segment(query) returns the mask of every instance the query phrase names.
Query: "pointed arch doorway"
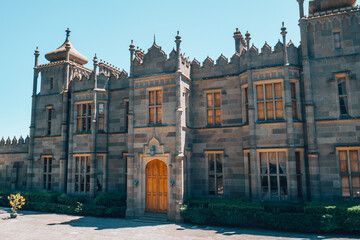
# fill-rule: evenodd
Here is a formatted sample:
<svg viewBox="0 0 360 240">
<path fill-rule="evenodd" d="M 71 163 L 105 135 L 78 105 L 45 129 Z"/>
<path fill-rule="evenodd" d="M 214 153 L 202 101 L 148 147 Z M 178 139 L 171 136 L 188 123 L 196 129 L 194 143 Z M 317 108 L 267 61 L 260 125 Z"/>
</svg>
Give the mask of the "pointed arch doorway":
<svg viewBox="0 0 360 240">
<path fill-rule="evenodd" d="M 167 164 L 160 160 L 156 159 L 149 162 L 146 166 L 146 212 L 161 213 L 167 213 L 167 203 L 168 199 L 167 194 Z"/>
</svg>

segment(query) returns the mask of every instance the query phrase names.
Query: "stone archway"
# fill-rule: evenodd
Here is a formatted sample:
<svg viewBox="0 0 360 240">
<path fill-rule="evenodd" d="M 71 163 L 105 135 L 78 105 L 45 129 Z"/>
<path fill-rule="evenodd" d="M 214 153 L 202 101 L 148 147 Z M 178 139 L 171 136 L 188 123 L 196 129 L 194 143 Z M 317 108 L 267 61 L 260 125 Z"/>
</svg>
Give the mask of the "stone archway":
<svg viewBox="0 0 360 240">
<path fill-rule="evenodd" d="M 167 194 L 168 190 L 167 183 L 167 167 L 166 163 L 160 160 L 156 159 L 149 162 L 146 166 L 146 212 L 161 213 L 167 213 L 168 207 L 168 198 Z"/>
</svg>

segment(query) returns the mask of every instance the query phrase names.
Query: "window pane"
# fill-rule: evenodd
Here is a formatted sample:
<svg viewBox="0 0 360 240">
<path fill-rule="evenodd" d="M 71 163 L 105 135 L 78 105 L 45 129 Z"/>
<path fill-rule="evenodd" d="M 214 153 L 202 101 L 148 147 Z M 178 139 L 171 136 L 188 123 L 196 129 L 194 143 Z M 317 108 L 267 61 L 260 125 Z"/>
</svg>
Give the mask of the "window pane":
<svg viewBox="0 0 360 240">
<path fill-rule="evenodd" d="M 279 119 L 279 118 L 283 118 L 283 106 L 282 101 L 277 101 L 275 102 L 276 108 L 276 118 Z"/>
<path fill-rule="evenodd" d="M 86 110 L 86 104 L 82 104 L 81 107 L 82 105 L 82 116 L 86 116 L 87 111 Z"/>
<path fill-rule="evenodd" d="M 81 118 L 77 118 L 77 131 L 79 131 L 80 133 L 81 129 Z"/>
<path fill-rule="evenodd" d="M 261 181 L 262 197 L 264 199 L 268 199 L 270 197 L 269 194 L 268 178 L 268 176 L 263 176 L 261 177 Z"/>
<path fill-rule="evenodd" d="M 92 105 L 90 104 L 88 104 L 88 114 L 86 115 L 91 116 L 92 112 Z"/>
<path fill-rule="evenodd" d="M 52 118 L 52 109 L 48 109 L 48 120 L 51 120 Z"/>
<path fill-rule="evenodd" d="M 209 175 L 209 195 L 215 195 L 215 176 L 213 175 Z"/>
<path fill-rule="evenodd" d="M 244 88 L 245 102 L 246 103 L 248 103 L 248 88 Z"/>
<path fill-rule="evenodd" d="M 86 175 L 86 192 L 89 192 L 90 190 L 90 175 Z"/>
<path fill-rule="evenodd" d="M 216 154 L 216 173 L 218 173 L 222 174 L 222 158 L 221 160 L 222 155 L 220 154 Z"/>
<path fill-rule="evenodd" d="M 261 172 L 261 174 L 266 174 L 268 173 L 267 168 L 267 153 L 263 152 L 261 152 L 260 155 Z"/>
<path fill-rule="evenodd" d="M 87 117 L 87 121 L 88 119 L 87 124 L 87 129 L 85 130 L 91 130 L 91 117 Z"/>
<path fill-rule="evenodd" d="M 208 124 L 214 124 L 213 109 L 208 109 L 207 112 L 208 118 L 207 116 L 208 122 Z"/>
<path fill-rule="evenodd" d="M 352 176 L 352 181 L 353 197 L 356 198 L 360 198 L 360 176 Z"/>
<path fill-rule="evenodd" d="M 157 123 L 161 123 L 162 121 L 162 107 L 156 107 L 157 114 L 156 112 L 157 116 L 156 114 Z"/>
<path fill-rule="evenodd" d="M 278 198 L 279 196 L 278 187 L 277 176 L 270 176 L 270 192 L 272 200 L 274 198 Z"/>
<path fill-rule="evenodd" d="M 152 108 L 149 108 L 149 123 L 155 123 L 155 111 L 154 107 L 150 107 Z"/>
<path fill-rule="evenodd" d="M 90 161 L 89 157 L 86 157 L 86 161 L 87 159 L 86 164 L 86 173 L 90 173 Z"/>
<path fill-rule="evenodd" d="M 341 176 L 341 177 L 342 193 L 343 197 L 350 197 L 350 192 L 349 181 L 349 177 L 347 176 Z"/>
<path fill-rule="evenodd" d="M 350 161 L 351 169 L 351 173 L 359 173 L 359 166 L 358 151 L 356 150 L 351 150 L 350 152 L 349 150 Z"/>
<path fill-rule="evenodd" d="M 286 157 L 285 152 L 280 152 L 278 153 L 279 167 L 279 174 L 285 174 L 287 173 L 286 168 Z M 298 164 L 298 162 L 295 163 Z"/>
<path fill-rule="evenodd" d="M 149 91 L 149 105 L 155 105 L 155 92 L 153 91 Z"/>
<path fill-rule="evenodd" d="M 220 107 L 221 103 L 220 94 L 220 92 L 216 92 L 214 93 L 215 99 L 215 107 Z"/>
<path fill-rule="evenodd" d="M 257 100 L 262 100 L 264 99 L 263 86 L 264 85 L 258 85 L 256 86 L 257 96 Z"/>
<path fill-rule="evenodd" d="M 102 115 L 104 114 L 104 103 L 99 103 L 99 114 Z"/>
<path fill-rule="evenodd" d="M 79 176 L 77 175 L 75 175 L 75 191 L 78 192 L 79 190 Z"/>
<path fill-rule="evenodd" d="M 266 99 L 273 99 L 272 84 L 267 84 L 265 85 L 266 95 Z"/>
<path fill-rule="evenodd" d="M 263 102 L 259 102 L 258 104 L 257 102 L 258 112 L 258 119 L 262 120 L 265 119 L 264 104 Z"/>
<path fill-rule="evenodd" d="M 80 191 L 83 192 L 84 190 L 84 175 L 80 175 Z"/>
<path fill-rule="evenodd" d="M 98 128 L 100 130 L 104 130 L 104 117 L 99 117 Z"/>
<path fill-rule="evenodd" d="M 277 166 L 276 159 L 276 152 L 269 152 L 268 157 L 269 155 L 269 166 L 270 174 L 276 174 L 277 172 L 277 168 L 276 164 Z"/>
<path fill-rule="evenodd" d="M 217 194 L 219 195 L 223 195 L 223 175 L 216 175 L 217 181 Z"/>
<path fill-rule="evenodd" d="M 45 158 L 43 159 L 44 163 L 44 167 L 43 172 L 46 173 L 47 171 L 47 158 Z"/>
<path fill-rule="evenodd" d="M 293 118 L 297 118 L 297 105 L 296 100 L 293 100 L 292 103 L 292 112 Z"/>
<path fill-rule="evenodd" d="M 348 110 L 347 97 L 340 97 L 339 99 L 340 109 L 340 113 L 343 114 L 348 114 Z"/>
<path fill-rule="evenodd" d="M 215 118 L 216 121 L 216 124 L 221 124 L 221 110 L 219 109 L 215 109 L 216 120 Z"/>
<path fill-rule="evenodd" d="M 281 99 L 282 97 L 282 87 L 281 83 L 276 83 L 274 84 L 275 88 L 275 98 L 277 99 Z"/>
<path fill-rule="evenodd" d="M 81 172 L 79 170 L 79 159 L 77 156 L 75 159 L 75 169 L 76 173 L 77 173 Z"/>
<path fill-rule="evenodd" d="M 347 155 L 347 151 L 339 151 L 340 167 L 340 172 L 344 173 L 348 173 L 348 166 Z"/>
<path fill-rule="evenodd" d="M 98 156 L 97 159 L 97 173 L 103 173 L 103 164 L 104 156 Z"/>
<path fill-rule="evenodd" d="M 162 103 L 162 92 L 163 91 L 160 90 L 156 91 L 156 103 L 157 105 L 161 105 Z"/>
<path fill-rule="evenodd" d="M 46 190 L 46 174 L 43 174 L 43 189 Z"/>
<path fill-rule="evenodd" d="M 208 154 L 208 168 L 209 168 L 208 170 L 209 174 L 214 174 L 215 172 L 214 158 L 214 154 Z"/>
<path fill-rule="evenodd" d="M 280 179 L 280 193 L 281 199 L 289 198 L 288 197 L 287 182 L 287 178 L 285 176 L 281 176 L 279 177 Z"/>
<path fill-rule="evenodd" d="M 291 97 L 292 99 L 296 99 L 296 87 L 295 83 L 291 83 Z"/>
<path fill-rule="evenodd" d="M 47 190 L 51 190 L 51 174 L 48 174 L 48 186 Z"/>
<path fill-rule="evenodd" d="M 85 157 L 81 157 L 81 162 L 80 166 L 81 170 L 81 173 L 84 173 L 85 171 Z"/>
<path fill-rule="evenodd" d="M 51 173 L 52 171 L 52 157 L 49 157 L 48 160 L 48 173 Z"/>
<path fill-rule="evenodd" d="M 81 116 L 81 107 L 82 105 L 81 104 L 77 104 L 77 116 Z"/>
<path fill-rule="evenodd" d="M 266 102 L 267 112 L 267 119 L 274 119 L 274 109 L 273 102 Z"/>
<path fill-rule="evenodd" d="M 97 178 L 97 191 L 100 192 L 102 191 L 102 175 L 98 175 Z"/>
<path fill-rule="evenodd" d="M 81 118 L 82 122 L 82 127 L 81 131 L 85 131 L 86 129 L 86 118 Z"/>
<path fill-rule="evenodd" d="M 213 107 L 213 94 L 211 93 L 207 93 L 207 107 Z"/>
<path fill-rule="evenodd" d="M 338 80 L 338 89 L 340 97 L 341 95 L 345 95 L 347 94 L 346 87 L 346 82 L 345 78 L 341 78 L 339 79 Z"/>
</svg>

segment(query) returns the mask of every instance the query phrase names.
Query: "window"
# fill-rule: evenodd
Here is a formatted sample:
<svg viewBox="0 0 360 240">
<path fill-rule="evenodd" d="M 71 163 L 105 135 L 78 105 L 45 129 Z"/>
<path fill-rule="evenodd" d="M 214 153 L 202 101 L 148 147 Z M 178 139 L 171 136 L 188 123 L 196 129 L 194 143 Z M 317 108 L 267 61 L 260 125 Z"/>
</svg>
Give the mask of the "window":
<svg viewBox="0 0 360 240">
<path fill-rule="evenodd" d="M 103 155 L 98 155 L 97 158 L 97 173 L 96 190 L 98 192 L 102 192 L 103 190 L 103 169 L 105 156 Z"/>
<path fill-rule="evenodd" d="M 293 83 L 292 81 L 291 86 L 291 93 L 292 109 L 292 114 L 294 119 L 297 119 L 298 118 L 297 113 L 297 108 L 296 91 L 296 83 Z"/>
<path fill-rule="evenodd" d="M 258 120 L 268 120 L 283 119 L 283 112 L 282 89 L 282 83 L 268 83 L 266 84 L 262 84 L 256 85 L 257 97 L 257 104 Z"/>
<path fill-rule="evenodd" d="M 248 168 L 248 173 L 249 189 L 249 197 L 252 198 L 251 182 L 251 163 L 250 152 L 245 153 L 247 154 Z"/>
<path fill-rule="evenodd" d="M 334 32 L 334 45 L 335 49 L 341 49 L 341 45 L 340 32 Z"/>
<path fill-rule="evenodd" d="M 149 91 L 149 124 L 161 124 L 162 122 L 162 90 L 152 90 L 154 91 Z"/>
<path fill-rule="evenodd" d="M 90 191 L 90 157 L 88 156 L 76 156 L 75 159 L 75 192 L 86 193 Z"/>
<path fill-rule="evenodd" d="M 47 135 L 51 135 L 51 129 L 52 115 L 53 109 L 51 107 L 47 107 Z"/>
<path fill-rule="evenodd" d="M 101 103 L 100 101 L 99 105 L 98 118 L 98 130 L 100 131 L 104 131 L 104 117 L 105 107 L 105 103 Z"/>
<path fill-rule="evenodd" d="M 50 84 L 49 89 L 52 90 L 54 86 L 54 81 L 53 83 L 54 78 L 52 77 L 50 77 Z"/>
<path fill-rule="evenodd" d="M 346 78 L 344 77 L 342 77 L 337 79 L 338 87 L 339 100 L 340 114 L 343 115 L 348 115 L 349 111 L 348 110 L 348 96 L 346 88 Z"/>
<path fill-rule="evenodd" d="M 207 154 L 208 162 L 208 175 L 209 191 L 209 195 L 223 195 L 223 168 L 222 157 L 222 153 L 209 153 Z"/>
<path fill-rule="evenodd" d="M 288 198 L 287 177 L 286 163 L 285 152 L 260 152 L 260 170 L 261 186 L 262 198 L 265 199 L 279 200 Z"/>
<path fill-rule="evenodd" d="M 77 131 L 79 132 L 83 132 L 90 131 L 91 129 L 91 120 L 92 108 L 92 104 L 90 103 L 84 103 L 82 104 L 77 104 Z"/>
<path fill-rule="evenodd" d="M 211 92 L 206 94 L 207 102 L 207 124 L 210 125 L 220 125 L 221 123 L 221 100 L 220 93 L 219 91 L 217 92 Z"/>
<path fill-rule="evenodd" d="M 338 151 L 340 163 L 340 172 L 342 192 L 342 196 L 346 198 L 356 199 L 360 199 L 360 174 L 359 153 L 359 149 L 342 149 Z"/>
<path fill-rule="evenodd" d="M 244 97 L 245 113 L 245 120 L 247 124 L 249 121 L 249 102 L 248 87 L 244 88 Z"/>
<path fill-rule="evenodd" d="M 51 190 L 51 186 L 52 178 L 51 180 L 52 164 L 52 156 L 43 156 L 43 189 L 46 190 Z"/>
</svg>

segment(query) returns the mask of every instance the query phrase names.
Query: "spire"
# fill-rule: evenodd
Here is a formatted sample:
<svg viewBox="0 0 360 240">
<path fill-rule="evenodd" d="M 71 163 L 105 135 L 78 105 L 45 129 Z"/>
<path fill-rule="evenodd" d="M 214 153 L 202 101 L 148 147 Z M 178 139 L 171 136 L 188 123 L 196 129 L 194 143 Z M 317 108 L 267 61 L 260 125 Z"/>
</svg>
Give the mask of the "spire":
<svg viewBox="0 0 360 240">
<path fill-rule="evenodd" d="M 154 40 L 153 44 L 156 45 L 156 37 L 154 32 Z"/>
<path fill-rule="evenodd" d="M 284 22 L 282 22 L 281 34 L 283 37 L 284 54 L 284 59 L 285 65 L 289 65 L 289 63 L 287 51 L 286 37 L 287 33 L 286 28 L 284 25 Z"/>
<path fill-rule="evenodd" d="M 241 33 L 237 27 L 236 30 L 234 33 L 233 37 L 235 40 L 235 48 L 236 52 L 241 54 L 243 50 L 246 46 L 246 43 Z"/>
<path fill-rule="evenodd" d="M 37 46 L 36 49 L 34 53 L 35 57 L 35 64 L 34 64 L 36 68 L 38 65 L 38 63 L 39 51 Z"/>
<path fill-rule="evenodd" d="M 304 7 L 303 3 L 304 5 L 304 0 L 297 0 L 297 1 L 299 5 L 299 9 L 300 19 L 304 17 Z"/>
</svg>

